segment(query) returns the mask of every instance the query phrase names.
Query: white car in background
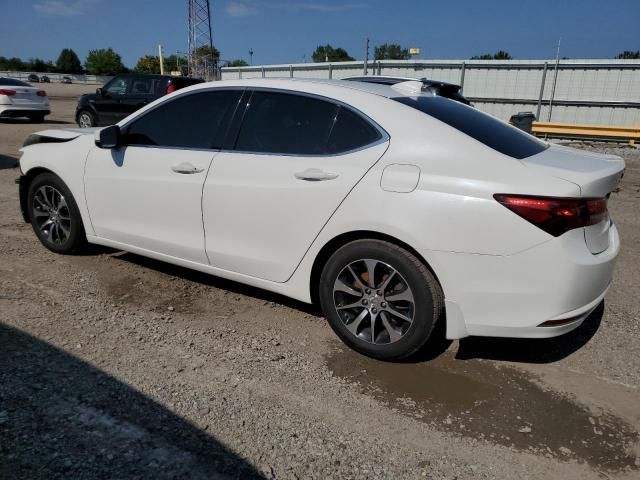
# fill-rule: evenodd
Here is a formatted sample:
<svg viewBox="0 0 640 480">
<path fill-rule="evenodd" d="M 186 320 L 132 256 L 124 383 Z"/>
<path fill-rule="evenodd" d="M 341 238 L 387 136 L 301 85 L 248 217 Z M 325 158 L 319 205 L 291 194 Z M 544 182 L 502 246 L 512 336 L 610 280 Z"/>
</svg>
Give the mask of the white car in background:
<svg viewBox="0 0 640 480">
<path fill-rule="evenodd" d="M 20 189 L 22 211 L 42 243 L 53 252 L 75 253 L 86 241 L 117 248 L 259 287 L 306 302 L 317 302 L 337 335 L 358 352 L 390 361 L 410 356 L 423 347 L 439 322 L 445 322 L 446 337 L 453 339 L 474 335 L 518 337 L 553 337 L 575 329 L 602 300 L 608 288 L 620 246 L 617 230 L 607 214 L 607 200 L 623 175 L 624 163 L 619 157 L 595 154 L 548 144 L 461 103 L 421 92 L 421 82 L 404 82 L 391 86 L 358 82 L 282 79 L 220 81 L 189 87 L 159 99 L 111 127 L 89 130 L 47 130 L 29 137 L 22 151 Z"/>
<path fill-rule="evenodd" d="M 46 115 L 50 114 L 49 102 L 46 92 L 40 88 L 34 87 L 27 83 L 13 78 L 0 77 L 0 118 L 13 118 L 26 117 L 35 122 L 42 123 Z"/>
</svg>

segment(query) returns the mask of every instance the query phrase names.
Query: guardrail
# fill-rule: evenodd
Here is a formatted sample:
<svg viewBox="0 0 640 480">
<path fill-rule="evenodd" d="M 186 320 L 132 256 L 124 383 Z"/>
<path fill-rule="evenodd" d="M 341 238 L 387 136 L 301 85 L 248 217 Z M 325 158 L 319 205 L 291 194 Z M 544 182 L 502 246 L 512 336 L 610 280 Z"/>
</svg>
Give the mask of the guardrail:
<svg viewBox="0 0 640 480">
<path fill-rule="evenodd" d="M 640 125 L 636 126 L 618 126 L 596 125 L 532 122 L 532 133 L 541 136 L 556 138 L 620 141 L 625 141 L 634 146 L 636 141 L 640 141 Z"/>
</svg>

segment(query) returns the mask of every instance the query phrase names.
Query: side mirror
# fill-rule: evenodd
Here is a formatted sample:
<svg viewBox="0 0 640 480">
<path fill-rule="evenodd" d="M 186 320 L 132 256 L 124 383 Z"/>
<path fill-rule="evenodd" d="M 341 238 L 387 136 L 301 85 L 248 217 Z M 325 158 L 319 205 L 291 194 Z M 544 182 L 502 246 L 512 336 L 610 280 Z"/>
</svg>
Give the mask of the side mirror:
<svg viewBox="0 0 640 480">
<path fill-rule="evenodd" d="M 101 97 L 105 96 L 104 95 L 104 93 L 102 89 L 102 88 L 97 88 L 96 90 L 96 94 Z"/>
<path fill-rule="evenodd" d="M 95 143 L 99 148 L 108 149 L 118 148 L 122 143 L 121 133 L 120 129 L 118 125 L 113 125 L 104 128 L 96 132 L 95 137 Z"/>
</svg>

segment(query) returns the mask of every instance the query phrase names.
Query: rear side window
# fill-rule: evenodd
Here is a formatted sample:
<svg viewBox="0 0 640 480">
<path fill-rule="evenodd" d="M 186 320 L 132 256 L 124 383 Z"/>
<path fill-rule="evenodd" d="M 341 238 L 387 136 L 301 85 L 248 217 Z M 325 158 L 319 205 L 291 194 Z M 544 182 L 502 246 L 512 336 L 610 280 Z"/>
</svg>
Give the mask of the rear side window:
<svg viewBox="0 0 640 480">
<path fill-rule="evenodd" d="M 321 155 L 326 153 L 326 145 L 338 108 L 335 104 L 304 96 L 270 92 L 255 92 L 251 98 L 249 107 L 245 115 L 236 145 L 236 150 L 252 152 L 309 155 Z"/>
<path fill-rule="evenodd" d="M 125 134 L 125 142 L 130 145 L 145 145 L 184 148 L 211 149 L 218 149 L 222 147 L 229 123 L 242 93 L 238 91 L 220 91 L 218 92 L 203 92 L 182 96 L 165 103 L 143 115 L 128 127 Z"/>
<path fill-rule="evenodd" d="M 439 120 L 464 133 L 499 152 L 517 159 L 523 159 L 546 150 L 546 145 L 532 136 L 510 126 L 492 117 L 460 103 L 439 97 L 398 97 L 392 99 L 421 111 Z"/>
<path fill-rule="evenodd" d="M 327 153 L 334 154 L 357 149 L 375 142 L 381 138 L 381 133 L 360 116 L 346 108 L 340 107 L 335 123 L 330 133 L 327 145 Z"/>
<path fill-rule="evenodd" d="M 261 153 L 274 153 L 294 155 L 325 155 L 343 153 L 371 144 L 381 138 L 381 134 L 363 118 L 346 108 L 325 100 L 286 93 L 257 91 L 253 94 L 242 124 L 236 145 L 236 150 Z"/>
</svg>

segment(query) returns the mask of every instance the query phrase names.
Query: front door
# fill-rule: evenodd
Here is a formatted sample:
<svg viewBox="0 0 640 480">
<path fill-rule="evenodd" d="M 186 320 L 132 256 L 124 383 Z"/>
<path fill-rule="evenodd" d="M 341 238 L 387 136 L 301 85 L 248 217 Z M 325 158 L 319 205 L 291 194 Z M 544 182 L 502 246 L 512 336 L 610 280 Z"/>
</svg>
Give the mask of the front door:
<svg viewBox="0 0 640 480">
<path fill-rule="evenodd" d="M 122 128 L 124 146 L 114 149 L 103 149 L 96 147 L 90 151 L 85 168 L 85 193 L 92 225 L 97 236 L 124 244 L 198 263 L 208 264 L 204 243 L 204 234 L 201 203 L 203 185 L 213 159 L 222 144 L 231 118 L 242 92 L 230 91 L 201 91 L 178 96 L 135 118 Z"/>
</svg>

